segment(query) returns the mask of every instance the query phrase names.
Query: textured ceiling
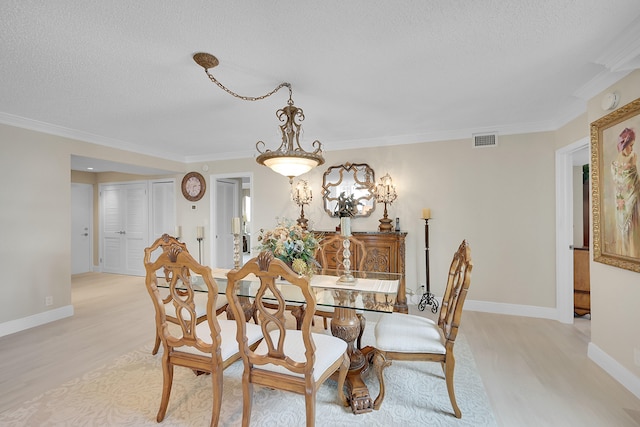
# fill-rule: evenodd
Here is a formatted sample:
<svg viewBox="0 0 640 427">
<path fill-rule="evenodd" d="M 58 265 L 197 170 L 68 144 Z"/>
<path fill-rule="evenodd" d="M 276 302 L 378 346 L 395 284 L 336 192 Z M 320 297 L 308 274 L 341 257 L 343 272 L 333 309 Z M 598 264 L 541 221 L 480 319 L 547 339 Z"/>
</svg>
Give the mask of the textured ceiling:
<svg viewBox="0 0 640 427">
<path fill-rule="evenodd" d="M 318 138 L 327 150 L 472 137 L 472 133 L 497 132 L 502 134 L 554 130 L 585 111 L 586 100 L 640 65 L 640 3 L 636 0 L 517 0 L 317 1 L 263 0 L 259 1 L 73 0 L 40 1 L 4 0 L 0 4 L 0 122 L 181 161 L 197 161 L 254 156 L 256 141 L 263 140 L 269 148 L 276 148 L 280 139 L 275 111 L 287 103 L 286 89 L 262 101 L 249 102 L 236 99 L 215 86 L 191 57 L 199 50 L 217 55 L 221 64 L 212 70 L 217 79 L 242 96 L 263 95 L 284 80 L 293 84 L 293 100 L 305 113 L 303 145 L 307 148 Z"/>
</svg>

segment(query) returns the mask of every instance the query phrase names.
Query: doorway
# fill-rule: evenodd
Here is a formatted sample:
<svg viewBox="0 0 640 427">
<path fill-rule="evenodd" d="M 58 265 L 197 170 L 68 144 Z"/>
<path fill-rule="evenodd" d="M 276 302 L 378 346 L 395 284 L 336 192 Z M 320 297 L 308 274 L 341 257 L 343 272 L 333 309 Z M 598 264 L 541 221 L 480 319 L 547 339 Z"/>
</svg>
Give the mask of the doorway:
<svg viewBox="0 0 640 427">
<path fill-rule="evenodd" d="M 574 323 L 574 286 L 573 263 L 574 227 L 574 166 L 584 161 L 585 156 L 589 159 L 589 139 L 586 137 L 556 151 L 556 303 L 557 317 L 560 322 L 570 324 Z"/>
<path fill-rule="evenodd" d="M 235 174 L 213 175 L 209 178 L 212 183 L 211 209 L 212 239 L 210 238 L 213 264 L 217 268 L 234 268 L 233 237 L 231 226 L 232 218 L 241 217 L 241 239 L 246 235 L 250 235 L 251 231 L 247 227 L 245 216 L 250 217 L 250 211 L 248 215 L 243 215 L 243 197 L 246 193 L 251 194 L 252 190 L 252 173 L 233 173 Z M 240 255 L 242 258 L 242 240 L 241 241 Z"/>
</svg>

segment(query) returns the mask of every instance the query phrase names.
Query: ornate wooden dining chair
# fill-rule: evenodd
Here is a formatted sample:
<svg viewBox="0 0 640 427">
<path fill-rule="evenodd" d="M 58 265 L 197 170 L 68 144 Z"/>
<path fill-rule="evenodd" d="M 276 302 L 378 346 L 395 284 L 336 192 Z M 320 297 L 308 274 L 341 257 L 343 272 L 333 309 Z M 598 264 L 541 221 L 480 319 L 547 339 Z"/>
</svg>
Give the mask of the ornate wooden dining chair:
<svg viewBox="0 0 640 427">
<path fill-rule="evenodd" d="M 380 383 L 380 392 L 374 403 L 374 409 L 379 409 L 383 401 L 385 392 L 383 370 L 391 364 L 391 360 L 403 360 L 440 362 L 443 368 L 449 397 L 455 416 L 461 419 L 461 412 L 457 404 L 454 391 L 454 373 L 455 361 L 453 349 L 459 328 L 464 304 L 470 283 L 472 267 L 471 252 L 466 240 L 463 240 L 453 257 L 437 323 L 425 317 L 398 313 L 384 314 L 375 326 L 375 349 L 369 353 L 372 357 L 375 370 Z"/>
<path fill-rule="evenodd" d="M 339 234 L 334 235 L 321 241 L 316 252 L 315 258 L 322 268 L 344 268 L 344 260 L 343 245 L 344 237 Z M 364 271 L 367 254 L 366 247 L 364 243 L 352 235 L 348 237 L 350 243 L 351 261 L 351 270 Z M 315 315 L 323 318 L 323 323 L 324 329 L 328 329 L 328 324 L 327 320 L 332 318 L 334 312 L 333 307 L 319 306 L 316 309 Z M 357 347 L 361 349 L 361 340 L 366 323 L 366 319 L 361 313 L 357 313 L 361 326 L 360 333 L 357 340 Z M 352 261 L 357 260 L 357 265 Z"/>
<path fill-rule="evenodd" d="M 174 365 L 190 368 L 196 373 L 211 373 L 213 389 L 213 400 L 211 426 L 217 426 L 222 402 L 223 369 L 240 358 L 236 336 L 236 324 L 233 320 L 218 319 L 214 312 L 218 296 L 218 286 L 214 279 L 210 268 L 199 264 L 179 243 L 173 243 L 165 248 L 154 262 L 145 263 L 146 276 L 145 283 L 155 308 L 156 329 L 164 350 L 162 357 L 163 384 L 160 407 L 156 418 L 159 423 L 165 418 L 172 386 Z M 207 288 L 205 321 L 198 322 L 195 298 L 196 291 L 192 287 L 192 278 L 196 275 L 200 276 Z M 251 348 L 256 346 L 262 337 L 262 332 L 259 326 L 251 324 L 242 329 L 246 335 L 246 345 Z M 169 304 L 160 294 L 158 287 L 159 278 L 164 281 L 168 277 L 168 289 L 171 298 Z M 172 306 L 172 311 L 175 315 L 175 321 L 169 321 L 167 314 L 167 306 Z M 145 259 L 150 258 L 155 246 L 145 248 Z M 166 277 L 157 276 L 161 269 Z"/>
<path fill-rule="evenodd" d="M 178 245 L 184 251 L 188 251 L 185 243 L 178 241 L 176 238 L 165 233 L 152 244 L 148 253 L 145 251 L 144 264 L 149 263 L 156 250 L 160 249 L 164 252 L 173 245 Z M 195 298 L 197 320 L 197 324 L 206 320 L 206 295 L 203 293 L 196 293 Z M 178 322 L 174 308 L 170 303 L 172 299 L 171 295 L 167 293 L 163 298 L 167 319 L 170 322 L 177 324 Z M 227 304 L 226 296 L 220 295 L 216 302 L 216 316 L 225 311 Z M 160 337 L 156 332 L 155 343 L 152 352 L 153 355 L 157 354 L 161 342 Z M 168 269 L 164 269 L 165 280 L 169 283 L 171 271 Z"/>
<path fill-rule="evenodd" d="M 315 296 L 310 287 L 310 279 L 306 276 L 300 276 L 270 252 L 262 252 L 238 270 L 232 270 L 227 274 L 228 282 L 226 294 L 237 323 L 237 337 L 244 366 L 244 372 L 242 377 L 243 397 L 243 416 L 242 425 L 248 427 L 250 422 L 253 388 L 255 384 L 305 395 L 306 423 L 308 427 L 314 426 L 315 416 L 316 391 L 328 377 L 338 370 L 338 396 L 341 404 L 347 405 L 343 388 L 350 362 L 347 352 L 347 343 L 339 338 L 324 334 L 311 332 L 312 321 L 316 305 Z M 241 281 L 252 274 L 261 282 L 255 298 L 255 309 L 265 338 L 254 351 L 249 347 L 247 337 L 247 324 L 241 302 L 237 294 Z M 286 303 L 282 288 L 291 286 L 288 290 L 299 290 L 308 308 L 303 315 L 301 329 L 287 329 L 285 323 Z M 276 284 L 276 278 L 283 278 L 291 284 Z M 266 307 L 265 302 L 271 307 L 275 304 L 277 309 Z"/>
</svg>

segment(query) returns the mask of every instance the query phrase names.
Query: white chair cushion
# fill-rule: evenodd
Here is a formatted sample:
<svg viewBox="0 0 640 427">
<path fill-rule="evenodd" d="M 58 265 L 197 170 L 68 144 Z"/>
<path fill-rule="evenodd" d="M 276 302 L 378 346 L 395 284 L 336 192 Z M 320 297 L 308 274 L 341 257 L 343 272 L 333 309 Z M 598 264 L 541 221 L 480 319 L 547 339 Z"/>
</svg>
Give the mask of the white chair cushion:
<svg viewBox="0 0 640 427">
<path fill-rule="evenodd" d="M 428 353 L 445 354 L 446 352 L 440 330 L 435 321 L 423 317 L 398 313 L 383 314 L 375 327 L 376 348 L 382 351 L 398 352 L 405 353 Z"/>
<path fill-rule="evenodd" d="M 347 349 L 347 343 L 339 338 L 324 334 L 311 333 L 316 347 L 315 356 L 315 361 L 313 373 L 314 381 L 317 381 L 334 362 L 342 357 Z M 301 331 L 287 329 L 284 347 L 284 353 L 296 362 L 306 362 L 305 349 Z M 269 371 L 302 377 L 303 375 L 288 370 L 281 366 L 273 364 L 266 364 L 264 365 L 254 365 L 255 367 Z M 261 355 L 267 354 L 267 343 L 264 341 L 256 348 L 255 353 Z M 276 343 L 279 336 L 279 331 L 275 330 L 268 333 Z"/>
<path fill-rule="evenodd" d="M 231 357 L 239 352 L 237 337 L 237 325 L 235 320 L 219 319 L 218 322 L 221 330 L 220 334 L 221 338 L 221 355 L 224 362 Z M 249 347 L 264 337 L 260 326 L 252 323 L 246 323 L 246 332 Z M 201 338 L 203 342 L 210 344 L 212 341 L 208 322 L 203 322 L 196 326 L 197 336 Z M 180 351 L 200 355 L 209 356 L 209 354 L 202 352 L 191 346 L 183 346 L 176 349 Z"/>
</svg>

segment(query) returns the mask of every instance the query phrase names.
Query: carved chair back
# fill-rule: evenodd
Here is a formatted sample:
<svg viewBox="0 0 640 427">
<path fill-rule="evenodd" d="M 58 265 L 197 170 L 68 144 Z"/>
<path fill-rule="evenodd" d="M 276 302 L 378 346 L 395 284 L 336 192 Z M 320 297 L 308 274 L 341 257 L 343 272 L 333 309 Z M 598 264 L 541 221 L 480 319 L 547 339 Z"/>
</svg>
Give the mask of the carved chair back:
<svg viewBox="0 0 640 427">
<path fill-rule="evenodd" d="M 184 252 L 188 253 L 186 244 L 177 240 L 176 238 L 165 233 L 152 244 L 149 248 L 145 249 L 144 261 L 145 265 L 152 262 L 152 258 L 157 250 L 161 249 L 163 253 L 167 252 L 171 247 L 178 247 Z M 178 320 L 171 304 L 173 298 L 171 293 L 163 292 L 162 300 L 165 305 L 165 314 L 166 318 L 169 322 L 177 324 Z M 206 302 L 204 302 L 201 293 L 195 296 L 198 300 L 196 305 L 197 317 L 197 324 L 206 320 Z M 215 313 L 217 315 L 224 311 L 227 305 L 225 296 L 221 296 L 217 300 Z M 167 283 L 171 281 L 172 269 L 163 266 L 164 277 Z M 156 335 L 154 347 L 152 351 L 153 355 L 157 354 L 161 343 L 160 336 Z M 176 288 L 175 292 L 182 297 L 187 296 L 186 291 Z M 187 270 L 187 274 L 191 274 Z"/>
<path fill-rule="evenodd" d="M 237 289 L 242 279 L 251 274 L 255 275 L 260 280 L 260 285 L 254 300 L 255 314 L 261 327 L 268 350 L 267 354 L 256 354 L 245 345 L 241 352 L 245 367 L 250 367 L 272 363 L 283 367 L 288 370 L 299 374 L 310 375 L 313 368 L 316 348 L 311 333 L 312 322 L 316 304 L 315 295 L 312 293 L 308 276 L 299 275 L 289 268 L 285 262 L 273 257 L 272 252 L 261 252 L 258 257 L 252 259 L 239 270 L 232 270 L 228 274 L 227 298 L 236 319 L 241 319 L 238 323 L 238 337 L 244 336 L 244 329 L 246 321 L 240 298 L 237 294 Z M 284 278 L 291 285 L 298 288 L 304 299 L 307 309 L 303 312 L 300 332 L 287 329 L 285 313 L 289 307 L 281 290 L 281 284 L 276 284 L 276 279 Z M 304 345 L 304 361 L 295 361 L 285 351 L 284 345 L 287 335 L 301 332 Z M 270 332 L 276 330 L 276 335 Z"/>
<path fill-rule="evenodd" d="M 449 270 L 448 279 L 444 294 L 438 319 L 438 325 L 442 330 L 447 341 L 455 342 L 462 315 L 463 307 L 471 280 L 471 273 L 473 266 L 470 249 L 465 239 L 463 240 L 453 257 Z"/>
<path fill-rule="evenodd" d="M 218 424 L 222 399 L 223 369 L 239 358 L 237 346 L 228 346 L 222 351 L 221 328 L 216 316 L 207 316 L 206 314 L 215 312 L 218 289 L 210 268 L 197 263 L 181 243 L 174 242 L 163 246 L 163 251 L 155 261 L 145 263 L 146 276 L 144 282 L 155 307 L 156 335 L 162 342 L 164 351 L 162 358 L 163 385 L 160 406 L 156 419 L 159 423 L 165 418 L 172 386 L 174 365 L 190 368 L 197 373 L 210 373 L 213 389 L 213 398 L 211 427 Z M 201 276 L 207 288 L 207 306 L 203 321 L 196 311 L 195 292 L 192 286 L 192 277 Z M 169 302 L 161 296 L 158 286 L 159 280 L 168 282 Z M 151 259 L 151 252 L 163 245 L 157 241 L 154 245 L 145 249 L 145 260 Z M 235 330 L 231 325 L 225 325 L 226 334 L 232 337 Z M 175 316 L 171 318 L 167 315 L 166 308 L 170 305 Z"/>
<path fill-rule="evenodd" d="M 464 239 L 453 257 L 449 271 L 447 283 L 437 323 L 421 316 L 395 313 L 383 316 L 376 326 L 376 342 L 375 349 L 369 353 L 373 359 L 373 365 L 380 383 L 379 394 L 374 403 L 374 409 L 379 409 L 385 397 L 384 369 L 391 365 L 391 360 L 406 360 L 439 362 L 443 367 L 447 389 L 454 414 L 459 419 L 462 415 L 456 401 L 453 381 L 455 365 L 453 350 L 461 319 L 463 309 L 471 279 L 472 265 L 470 247 Z"/>
<path fill-rule="evenodd" d="M 272 252 L 262 252 L 238 270 L 232 270 L 227 274 L 228 280 L 226 295 L 237 323 L 237 338 L 244 367 L 243 380 L 243 426 L 250 426 L 253 384 L 294 392 L 305 396 L 306 426 L 313 427 L 315 422 L 316 389 L 338 369 L 338 398 L 343 405 L 347 404 L 343 388 L 349 365 L 346 343 L 339 338 L 323 334 L 314 334 L 311 330 L 316 304 L 315 295 L 311 289 L 309 277 L 296 274 L 285 262 L 273 257 Z M 255 325 L 247 324 L 241 300 L 238 294 L 242 281 L 249 276 L 259 279 L 259 284 L 255 299 L 255 310 L 264 338 L 258 347 L 252 350 L 247 343 L 246 328 Z M 301 329 L 287 329 L 285 314 L 288 308 L 285 293 L 293 290 L 302 295 L 307 308 L 302 314 Z M 280 278 L 289 283 L 275 283 Z"/>
</svg>

